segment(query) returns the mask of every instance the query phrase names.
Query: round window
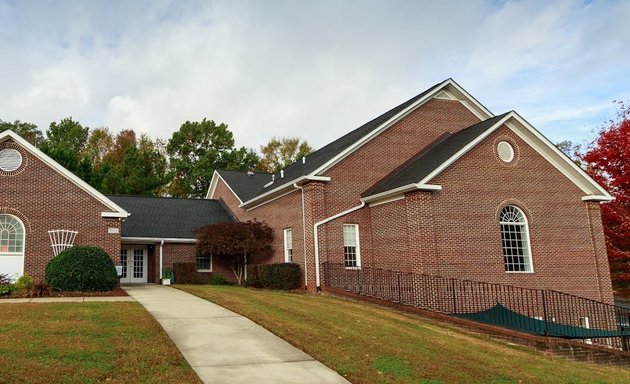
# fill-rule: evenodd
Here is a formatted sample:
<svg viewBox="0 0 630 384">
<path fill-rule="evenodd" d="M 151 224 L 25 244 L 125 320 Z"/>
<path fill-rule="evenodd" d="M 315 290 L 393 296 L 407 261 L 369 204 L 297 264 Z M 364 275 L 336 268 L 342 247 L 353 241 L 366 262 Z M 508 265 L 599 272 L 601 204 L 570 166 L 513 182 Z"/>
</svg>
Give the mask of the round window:
<svg viewBox="0 0 630 384">
<path fill-rule="evenodd" d="M 507 163 L 511 162 L 514 158 L 514 149 L 511 144 L 506 141 L 502 141 L 498 143 L 497 148 L 497 153 L 499 158 L 503 161 Z"/>
<path fill-rule="evenodd" d="M 7 148 L 0 150 L 0 170 L 7 172 L 15 171 L 21 166 L 22 162 L 22 157 L 19 151 L 11 148 Z"/>
</svg>

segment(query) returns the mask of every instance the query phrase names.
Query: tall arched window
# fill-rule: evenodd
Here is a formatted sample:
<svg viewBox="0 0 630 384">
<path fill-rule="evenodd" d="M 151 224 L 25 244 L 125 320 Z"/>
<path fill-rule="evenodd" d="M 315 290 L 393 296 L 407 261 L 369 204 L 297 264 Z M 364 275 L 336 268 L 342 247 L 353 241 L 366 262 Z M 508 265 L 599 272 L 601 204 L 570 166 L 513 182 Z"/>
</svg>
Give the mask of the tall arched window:
<svg viewBox="0 0 630 384">
<path fill-rule="evenodd" d="M 519 208 L 510 205 L 503 208 L 500 214 L 500 224 L 504 259 L 505 269 L 506 272 L 533 272 L 530 245 L 527 220 L 525 216 Z"/>
<path fill-rule="evenodd" d="M 19 219 L 14 216 L 5 214 L 0 214 L 0 272 L 7 273 L 10 275 L 19 276 L 23 274 L 24 262 L 24 237 L 25 233 L 23 224 Z"/>
</svg>

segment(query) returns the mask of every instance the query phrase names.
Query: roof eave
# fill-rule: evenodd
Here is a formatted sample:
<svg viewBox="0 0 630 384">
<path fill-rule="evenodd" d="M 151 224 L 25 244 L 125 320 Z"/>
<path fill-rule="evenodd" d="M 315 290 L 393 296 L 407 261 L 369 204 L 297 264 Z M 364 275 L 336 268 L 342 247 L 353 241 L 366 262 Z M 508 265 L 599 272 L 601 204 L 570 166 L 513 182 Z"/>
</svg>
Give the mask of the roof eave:
<svg viewBox="0 0 630 384">
<path fill-rule="evenodd" d="M 360 199 L 366 203 L 373 203 L 393 197 L 393 196 L 415 191 L 438 191 L 442 190 L 442 185 L 428 184 L 414 183 L 399 187 L 386 191 L 372 195 L 366 196 Z"/>
<path fill-rule="evenodd" d="M 312 181 L 323 182 L 327 182 L 332 181 L 330 177 L 311 175 L 305 175 L 281 185 L 251 199 L 240 204 L 239 207 L 245 209 L 249 208 L 255 205 L 262 205 L 266 200 L 270 200 L 284 193 L 288 190 L 295 189 L 295 185 L 302 185 L 308 182 Z"/>
</svg>

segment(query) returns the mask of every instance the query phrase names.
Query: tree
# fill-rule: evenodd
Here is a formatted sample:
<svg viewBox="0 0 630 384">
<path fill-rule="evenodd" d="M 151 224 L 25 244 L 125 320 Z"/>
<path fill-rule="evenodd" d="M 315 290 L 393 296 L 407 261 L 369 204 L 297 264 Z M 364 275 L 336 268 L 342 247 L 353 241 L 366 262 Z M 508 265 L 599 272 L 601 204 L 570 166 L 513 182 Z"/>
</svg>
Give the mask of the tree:
<svg viewBox="0 0 630 384">
<path fill-rule="evenodd" d="M 158 195 L 161 189 L 169 180 L 167 169 L 167 160 L 147 135 L 141 135 L 140 140 L 136 140 L 136 134 L 131 130 L 124 130 L 117 135 L 114 147 L 104 157 L 103 164 L 98 170 L 103 177 L 100 189 L 103 193 L 135 195 Z"/>
<path fill-rule="evenodd" d="M 234 149 L 234 139 L 232 133 L 224 123 L 218 125 L 212 120 L 204 119 L 200 122 L 186 122 L 174 133 L 167 143 L 166 150 L 170 158 L 171 167 L 174 174 L 173 180 L 169 186 L 169 193 L 174 196 L 185 197 L 203 197 L 207 191 L 213 174 L 216 169 L 248 170 L 253 162 L 254 152 L 244 148 Z"/>
<path fill-rule="evenodd" d="M 89 131 L 89 127 L 84 127 L 78 122 L 69 117 L 61 120 L 60 123 L 52 122 L 46 133 L 46 138 L 42 143 L 40 147 L 41 150 L 60 164 L 87 182 L 91 182 L 92 172 L 92 164 L 89 159 L 81 155 L 87 140 Z"/>
<path fill-rule="evenodd" d="M 24 122 L 19 121 L 21 120 L 16 120 L 13 122 L 9 122 L 0 120 L 0 132 L 11 130 L 35 146 L 39 147 L 43 141 L 43 135 L 42 133 L 35 124 Z"/>
<path fill-rule="evenodd" d="M 601 205 L 602 218 L 613 285 L 616 289 L 625 289 L 630 288 L 630 132 L 630 107 L 620 102 L 617 120 L 612 120 L 599 132 L 598 136 L 588 147 L 585 153 L 580 156 L 588 173 L 614 196 L 616 200 Z"/>
<path fill-rule="evenodd" d="M 273 137 L 267 144 L 261 147 L 262 158 L 255 168 L 260 171 L 274 173 L 309 154 L 314 150 L 306 141 L 302 141 L 298 138 L 294 137 L 277 138 Z"/>
<path fill-rule="evenodd" d="M 200 255 L 215 257 L 228 265 L 232 271 L 239 285 L 242 283 L 247 262 L 258 263 L 271 257 L 273 251 L 272 247 L 273 235 L 272 229 L 265 223 L 254 220 L 245 222 L 211 224 L 200 228 L 196 231 L 197 243 L 197 251 Z"/>
<path fill-rule="evenodd" d="M 114 138 L 108 127 L 102 127 L 91 130 L 86 144 L 84 147 L 82 155 L 90 160 L 94 168 L 100 168 L 106 155 L 110 152 L 114 144 Z"/>
</svg>

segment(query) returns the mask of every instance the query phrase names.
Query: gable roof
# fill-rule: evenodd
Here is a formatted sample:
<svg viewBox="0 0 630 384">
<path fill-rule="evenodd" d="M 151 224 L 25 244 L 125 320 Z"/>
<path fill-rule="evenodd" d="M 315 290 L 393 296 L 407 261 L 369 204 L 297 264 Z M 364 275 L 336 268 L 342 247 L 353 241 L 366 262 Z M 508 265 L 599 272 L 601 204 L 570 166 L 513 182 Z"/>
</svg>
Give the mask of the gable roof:
<svg viewBox="0 0 630 384">
<path fill-rule="evenodd" d="M 217 170 L 218 175 L 239 199 L 241 203 L 255 197 L 264 186 L 271 181 L 272 175 L 271 173 L 261 172 L 248 172 L 225 170 Z"/>
<path fill-rule="evenodd" d="M 609 201 L 614 198 L 584 171 L 524 119 L 515 112 L 511 112 L 491 118 L 451 135 L 447 136 L 423 152 L 392 174 L 387 176 L 361 195 L 363 202 L 374 202 L 415 190 L 439 190 L 442 186 L 427 184 L 434 178 L 473 148 L 489 135 L 500 127 L 505 125 L 542 156 L 586 194 L 582 197 L 582 201 Z"/>
<path fill-rule="evenodd" d="M 131 212 L 131 216 L 122 223 L 122 238 L 129 238 L 180 239 L 195 239 L 194 231 L 204 225 L 225 222 L 235 222 L 234 218 L 219 201 L 206 199 L 187 199 L 164 197 L 115 195 L 108 195 L 109 198 Z"/>
<path fill-rule="evenodd" d="M 0 143 L 10 140 L 18 144 L 27 151 L 67 179 L 101 203 L 111 211 L 105 211 L 101 213 L 101 217 L 112 217 L 125 218 L 129 216 L 129 213 L 84 181 L 64 167 L 17 134 L 11 130 L 7 130 L 0 133 Z"/>
<path fill-rule="evenodd" d="M 486 120 L 464 129 L 453 134 L 447 134 L 442 137 L 432 145 L 424 149 L 408 162 L 378 182 L 360 196 L 363 197 L 376 195 L 411 184 L 417 183 L 435 170 L 460 150 L 491 128 L 499 121 L 505 117 L 507 113 Z"/>
<path fill-rule="evenodd" d="M 281 172 L 274 174 L 275 180 L 273 184 L 266 185 L 272 181 L 272 175 L 268 174 L 266 182 L 262 173 L 261 177 L 264 182 L 254 181 L 251 186 L 243 187 L 230 184 L 229 179 L 238 184 L 244 183 L 247 179 L 220 171 L 214 175 L 207 195 L 208 199 L 213 195 L 217 184 L 216 178 L 221 177 L 239 198 L 243 208 L 249 208 L 265 200 L 265 198 L 275 196 L 287 189 L 292 189 L 294 184 L 299 184 L 307 180 L 317 179 L 320 174 L 350 154 L 389 127 L 436 95 L 444 92 L 454 100 L 459 100 L 470 110 L 483 120 L 494 115 L 479 103 L 452 79 L 448 79 L 433 86 L 421 93 L 384 113 L 305 157 L 304 161 L 297 161 L 284 168 Z M 328 179 L 319 179 L 324 182 Z"/>
</svg>

